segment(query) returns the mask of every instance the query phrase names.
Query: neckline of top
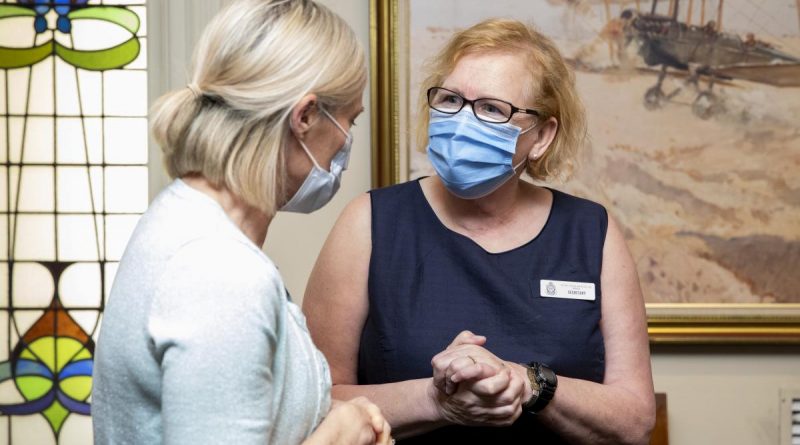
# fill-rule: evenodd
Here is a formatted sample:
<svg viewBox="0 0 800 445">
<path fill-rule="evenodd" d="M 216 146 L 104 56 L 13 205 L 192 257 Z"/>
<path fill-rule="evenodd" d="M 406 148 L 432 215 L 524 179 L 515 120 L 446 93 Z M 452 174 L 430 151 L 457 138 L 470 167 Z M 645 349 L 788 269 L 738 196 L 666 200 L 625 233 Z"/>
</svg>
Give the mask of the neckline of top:
<svg viewBox="0 0 800 445">
<path fill-rule="evenodd" d="M 524 248 L 536 242 L 549 227 L 555 210 L 558 197 L 557 191 L 545 186 L 544 188 L 551 192 L 552 199 L 546 220 L 539 232 L 530 239 L 519 245 L 499 252 L 493 252 L 488 250 L 468 236 L 458 232 L 445 225 L 436 213 L 425 195 L 420 182 L 425 177 L 422 177 L 415 180 L 418 197 L 422 200 L 427 213 L 435 222 L 438 227 L 443 231 L 450 234 L 456 238 L 461 239 L 473 245 L 483 252 L 488 255 L 495 256 L 509 254 Z"/>
</svg>

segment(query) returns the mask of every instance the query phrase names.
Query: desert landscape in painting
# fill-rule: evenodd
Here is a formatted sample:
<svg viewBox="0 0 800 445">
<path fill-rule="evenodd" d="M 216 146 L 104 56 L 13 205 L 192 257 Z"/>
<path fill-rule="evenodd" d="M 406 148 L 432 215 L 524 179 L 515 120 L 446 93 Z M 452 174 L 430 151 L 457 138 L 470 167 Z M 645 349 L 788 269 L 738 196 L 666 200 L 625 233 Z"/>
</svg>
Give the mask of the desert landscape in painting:
<svg viewBox="0 0 800 445">
<path fill-rule="evenodd" d="M 430 2 L 410 1 L 409 86 L 412 104 L 409 119 L 413 121 L 423 64 L 453 32 L 488 17 L 512 17 L 531 23 L 554 40 L 574 67 L 578 86 L 588 112 L 590 144 L 575 175 L 568 182 L 547 185 L 603 203 L 624 229 L 638 269 L 647 302 L 702 303 L 800 303 L 800 146 L 800 78 L 794 62 L 762 64 L 757 75 L 716 78 L 710 91 L 707 82 L 714 76 L 700 75 L 693 81 L 691 70 L 667 69 L 660 87 L 664 94 L 655 105 L 645 97 L 657 83 L 662 67 L 648 65 L 642 56 L 641 41 L 619 39 L 620 17 L 625 10 L 650 14 L 651 1 L 552 0 L 545 2 L 502 0 L 491 2 L 456 0 Z M 727 0 L 721 9 L 717 0 L 691 2 L 683 0 L 677 12 L 677 21 L 700 31 L 711 20 L 719 20 L 718 32 L 744 45 L 755 45 L 800 59 L 800 15 L 795 1 Z M 408 176 L 413 178 L 433 173 L 423 152 L 410 150 Z M 667 16 L 669 1 L 661 1 L 656 12 Z"/>
</svg>

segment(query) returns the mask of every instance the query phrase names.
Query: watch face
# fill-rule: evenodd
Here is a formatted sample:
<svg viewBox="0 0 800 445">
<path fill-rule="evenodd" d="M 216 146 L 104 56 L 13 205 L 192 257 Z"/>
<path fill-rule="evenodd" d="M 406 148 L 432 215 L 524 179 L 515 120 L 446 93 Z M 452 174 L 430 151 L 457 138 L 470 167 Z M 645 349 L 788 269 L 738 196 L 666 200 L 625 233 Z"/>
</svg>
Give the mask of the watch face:
<svg viewBox="0 0 800 445">
<path fill-rule="evenodd" d="M 544 366 L 540 369 L 542 369 L 542 373 L 544 378 L 551 384 L 555 381 L 555 373 L 549 368 Z"/>
<path fill-rule="evenodd" d="M 550 387 L 555 387 L 557 384 L 557 378 L 555 372 L 546 365 L 540 364 L 537 368 L 538 374 L 538 378 L 542 380 L 544 384 Z"/>
</svg>

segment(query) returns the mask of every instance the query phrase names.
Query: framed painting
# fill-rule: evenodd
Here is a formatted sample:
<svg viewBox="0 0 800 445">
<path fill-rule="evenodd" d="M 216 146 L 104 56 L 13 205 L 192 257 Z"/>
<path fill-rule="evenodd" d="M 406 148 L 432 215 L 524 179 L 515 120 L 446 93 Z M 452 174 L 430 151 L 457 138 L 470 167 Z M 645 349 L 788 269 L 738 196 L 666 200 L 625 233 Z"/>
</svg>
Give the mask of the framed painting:
<svg viewBox="0 0 800 445">
<path fill-rule="evenodd" d="M 622 226 L 636 263 L 647 307 L 650 338 L 655 343 L 800 343 L 800 165 L 800 0 L 552 0 L 532 2 L 527 0 L 371 0 L 373 185 L 378 187 L 433 174 L 415 133 L 420 84 L 426 63 L 453 33 L 489 17 L 513 18 L 531 24 L 555 41 L 575 72 L 577 85 L 588 114 L 590 143 L 574 176 L 556 188 L 602 203 Z"/>
</svg>

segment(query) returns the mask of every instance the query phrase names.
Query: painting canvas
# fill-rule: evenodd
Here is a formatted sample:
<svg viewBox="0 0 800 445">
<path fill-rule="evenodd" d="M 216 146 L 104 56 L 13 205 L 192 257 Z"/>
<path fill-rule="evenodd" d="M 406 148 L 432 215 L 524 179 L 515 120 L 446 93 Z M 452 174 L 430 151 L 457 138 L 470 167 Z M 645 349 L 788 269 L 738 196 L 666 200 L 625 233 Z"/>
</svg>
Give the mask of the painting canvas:
<svg viewBox="0 0 800 445">
<path fill-rule="evenodd" d="M 414 131 L 425 64 L 454 32 L 490 17 L 508 17 L 531 24 L 554 41 L 575 71 L 577 85 L 588 114 L 590 142 L 575 174 L 568 182 L 548 185 L 603 203 L 622 226 L 636 263 L 651 319 L 658 314 L 704 314 L 706 322 L 731 309 L 763 321 L 777 314 L 793 314 L 771 327 L 790 330 L 797 340 L 800 300 L 800 78 L 800 0 L 492 0 L 410 0 L 393 2 L 392 20 L 396 20 L 394 65 L 398 95 L 396 149 L 398 180 L 412 179 L 434 173 Z"/>
</svg>

